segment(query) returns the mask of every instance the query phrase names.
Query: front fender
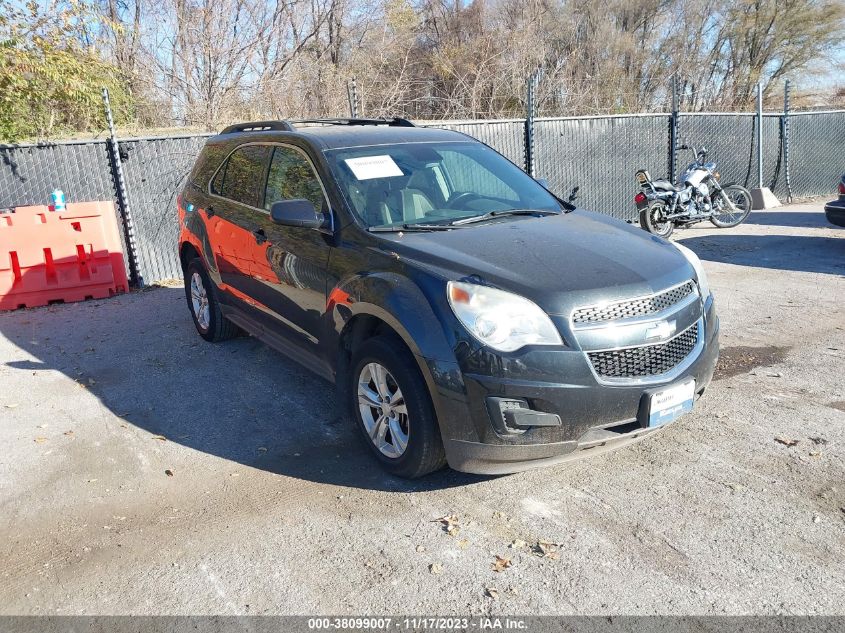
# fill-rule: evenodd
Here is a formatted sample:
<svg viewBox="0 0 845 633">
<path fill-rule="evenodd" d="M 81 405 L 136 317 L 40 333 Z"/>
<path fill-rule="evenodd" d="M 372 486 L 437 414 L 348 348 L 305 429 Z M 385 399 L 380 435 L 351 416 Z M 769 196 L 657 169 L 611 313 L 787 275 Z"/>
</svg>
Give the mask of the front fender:
<svg viewBox="0 0 845 633">
<path fill-rule="evenodd" d="M 357 315 L 373 316 L 383 321 L 397 332 L 414 355 L 430 360 L 454 362 L 455 358 L 453 348 L 446 335 L 442 316 L 435 313 L 432 303 L 417 283 L 409 278 L 392 272 L 356 276 L 343 281 L 328 295 L 335 335 L 339 336 L 348 322 Z M 443 292 L 445 299 L 445 284 Z"/>
<path fill-rule="evenodd" d="M 348 323 L 357 316 L 375 317 L 393 329 L 413 354 L 418 368 L 427 386 L 438 420 L 442 437 L 450 439 L 464 439 L 470 441 L 478 439 L 471 426 L 462 422 L 470 418 L 465 400 L 466 386 L 450 340 L 448 304 L 445 299 L 445 285 L 432 281 L 427 293 L 413 280 L 396 273 L 385 272 L 358 276 L 345 280 L 329 293 L 329 308 L 331 313 L 333 346 L 335 350 L 340 350 L 340 337 Z M 347 402 L 346 355 L 338 352 L 336 370 L 339 402 Z M 438 306 L 436 297 L 443 296 L 443 303 Z"/>
</svg>

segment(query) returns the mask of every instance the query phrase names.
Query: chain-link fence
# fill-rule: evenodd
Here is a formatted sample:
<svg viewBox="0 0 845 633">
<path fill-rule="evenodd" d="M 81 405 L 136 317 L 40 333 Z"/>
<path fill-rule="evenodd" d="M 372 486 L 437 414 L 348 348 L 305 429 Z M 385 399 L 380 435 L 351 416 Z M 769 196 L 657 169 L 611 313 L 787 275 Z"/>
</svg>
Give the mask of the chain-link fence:
<svg viewBox="0 0 845 633">
<path fill-rule="evenodd" d="M 752 188 L 757 185 L 757 115 L 746 113 L 683 113 L 534 119 L 532 125 L 523 119 L 479 121 L 426 122 L 422 125 L 458 130 L 486 143 L 520 166 L 526 164 L 526 139 L 530 139 L 535 176 L 549 180 L 550 189 L 565 199 L 578 186 L 578 205 L 632 222 L 636 217 L 633 199 L 637 189 L 634 174 L 638 168 L 646 168 L 656 177 L 666 176 L 673 153 L 670 130 L 676 123 L 676 145 L 706 146 L 725 182 L 735 181 Z M 207 135 L 185 135 L 119 140 L 119 154 L 134 222 L 139 278 L 146 283 L 181 276 L 177 255 L 178 224 L 175 209 L 175 197 Z M 121 212 L 115 185 L 114 169 L 105 139 L 40 145 L 0 146 L 0 209 L 48 202 L 52 189 L 61 188 L 69 201 L 113 199 Z M 845 146 L 845 111 L 815 113 L 766 114 L 762 117 L 763 183 L 780 197 L 830 194 L 845 166 L 840 149 Z M 692 160 L 692 153 L 674 148 L 678 173 Z"/>
</svg>

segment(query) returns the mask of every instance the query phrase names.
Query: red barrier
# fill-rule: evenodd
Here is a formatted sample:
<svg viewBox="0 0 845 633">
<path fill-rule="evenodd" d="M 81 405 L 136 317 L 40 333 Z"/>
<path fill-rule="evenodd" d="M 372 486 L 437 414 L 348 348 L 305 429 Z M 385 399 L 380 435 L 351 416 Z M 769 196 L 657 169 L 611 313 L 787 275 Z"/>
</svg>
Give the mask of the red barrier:
<svg viewBox="0 0 845 633">
<path fill-rule="evenodd" d="M 94 298 L 106 298 L 114 294 L 127 291 L 128 283 L 115 212 L 112 202 L 101 202 L 68 203 L 65 211 L 55 212 L 46 206 L 17 207 L 14 213 L 0 214 L 0 310 L 42 306 L 54 302 L 71 302 Z"/>
</svg>

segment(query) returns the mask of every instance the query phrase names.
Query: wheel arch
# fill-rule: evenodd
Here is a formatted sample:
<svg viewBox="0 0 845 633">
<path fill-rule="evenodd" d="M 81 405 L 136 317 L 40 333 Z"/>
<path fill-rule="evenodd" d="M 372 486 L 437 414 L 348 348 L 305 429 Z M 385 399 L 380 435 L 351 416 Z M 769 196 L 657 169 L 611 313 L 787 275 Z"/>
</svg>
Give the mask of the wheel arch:
<svg viewBox="0 0 845 633">
<path fill-rule="evenodd" d="M 336 288 L 329 296 L 341 296 L 346 299 L 333 305 L 332 315 L 335 325 L 336 344 L 331 347 L 336 355 L 335 368 L 335 379 L 339 403 L 347 402 L 352 359 L 355 349 L 364 341 L 375 336 L 387 335 L 394 338 L 409 350 L 434 402 L 435 409 L 439 410 L 437 399 L 437 387 L 429 362 L 431 360 L 445 361 L 454 360 L 454 354 L 435 310 L 420 287 L 409 278 L 393 273 L 354 278 Z"/>
<path fill-rule="evenodd" d="M 194 258 L 201 257 L 200 253 L 196 246 L 191 241 L 183 241 L 180 246 L 179 251 L 180 264 L 183 271 L 187 268 L 188 263 Z"/>
</svg>

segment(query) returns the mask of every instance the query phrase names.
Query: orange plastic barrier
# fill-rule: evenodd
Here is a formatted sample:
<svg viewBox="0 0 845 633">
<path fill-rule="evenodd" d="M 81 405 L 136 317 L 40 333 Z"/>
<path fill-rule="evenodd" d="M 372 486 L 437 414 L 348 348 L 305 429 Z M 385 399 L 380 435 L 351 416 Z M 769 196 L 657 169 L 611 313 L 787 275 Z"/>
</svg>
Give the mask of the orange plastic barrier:
<svg viewBox="0 0 845 633">
<path fill-rule="evenodd" d="M 69 203 L 64 211 L 56 212 L 47 206 L 17 207 L 14 213 L 0 214 L 0 310 L 40 306 L 55 302 L 71 302 L 94 298 L 105 298 L 127 290 L 128 284 L 115 212 L 112 202 Z"/>
</svg>

